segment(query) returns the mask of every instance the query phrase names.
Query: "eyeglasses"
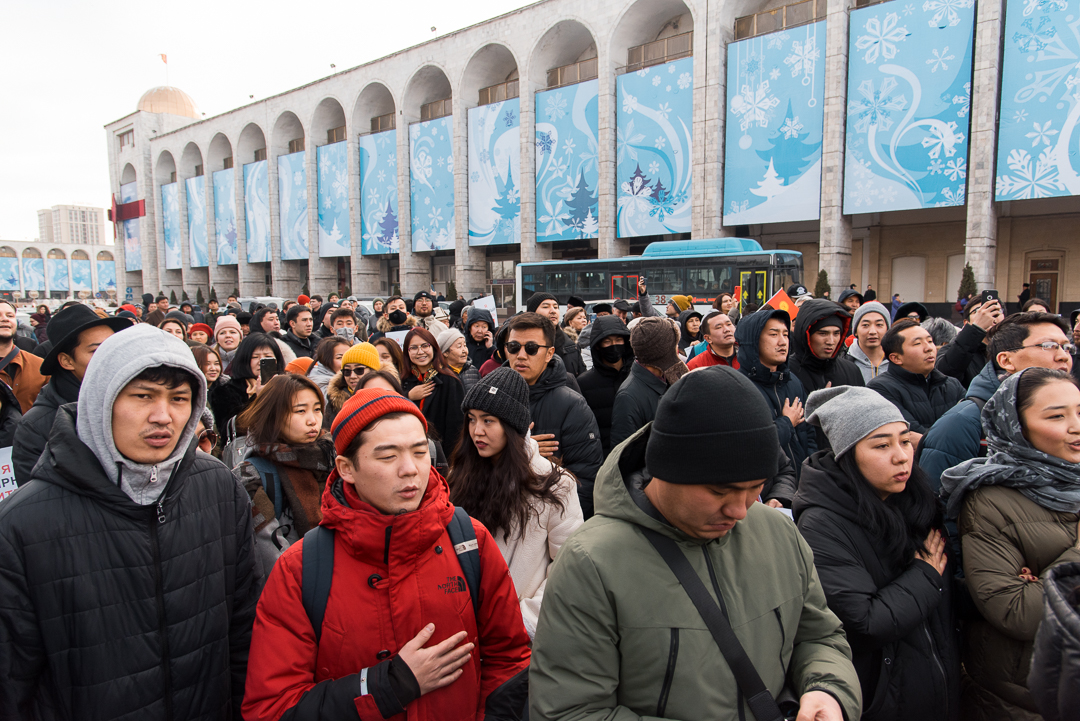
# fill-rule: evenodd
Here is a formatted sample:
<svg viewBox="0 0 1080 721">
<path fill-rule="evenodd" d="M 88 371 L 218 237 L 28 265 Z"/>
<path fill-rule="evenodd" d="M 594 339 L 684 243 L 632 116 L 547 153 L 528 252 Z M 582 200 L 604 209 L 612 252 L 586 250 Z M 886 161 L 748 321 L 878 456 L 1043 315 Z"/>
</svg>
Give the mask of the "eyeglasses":
<svg viewBox="0 0 1080 721">
<path fill-rule="evenodd" d="M 209 442 L 212 448 L 216 444 L 218 439 L 218 435 L 214 431 L 208 430 L 204 430 L 199 436 L 198 441 L 200 445 L 204 440 Z"/>
<path fill-rule="evenodd" d="M 505 344 L 505 348 L 508 353 L 515 355 L 524 349 L 528 356 L 535 356 L 540 348 L 548 348 L 553 347 L 548 345 L 541 345 L 533 341 L 529 341 L 523 345 L 517 341 L 510 341 Z"/>
<path fill-rule="evenodd" d="M 341 373 L 342 371 L 343 376 L 349 376 L 355 374 L 358 376 L 362 376 L 367 371 L 366 367 L 362 367 L 360 368 L 342 368 Z"/>
<path fill-rule="evenodd" d="M 1071 355 L 1077 355 L 1078 350 L 1078 346 L 1072 343 L 1060 343 L 1051 341 L 1047 341 L 1039 344 L 1035 344 L 1011 349 L 1010 350 L 1015 351 L 1026 348 L 1040 348 L 1045 351 L 1052 352 L 1061 349 Z"/>
<path fill-rule="evenodd" d="M 421 352 L 428 352 L 432 350 L 432 345 L 425 343 L 418 346 L 409 346 L 408 350 L 410 353 Z"/>
</svg>

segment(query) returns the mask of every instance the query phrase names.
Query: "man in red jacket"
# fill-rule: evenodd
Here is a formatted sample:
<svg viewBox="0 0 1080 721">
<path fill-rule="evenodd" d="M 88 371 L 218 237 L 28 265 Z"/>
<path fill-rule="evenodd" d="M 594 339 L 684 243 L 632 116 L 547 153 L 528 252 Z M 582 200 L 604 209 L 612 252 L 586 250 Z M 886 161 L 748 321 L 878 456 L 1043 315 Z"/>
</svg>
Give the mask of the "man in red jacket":
<svg viewBox="0 0 1080 721">
<path fill-rule="evenodd" d="M 245 720 L 342 718 L 381 719 L 407 713 L 410 720 L 516 718 L 525 703 L 530 649 L 515 590 L 504 560 L 490 533 L 477 520 L 472 522 L 480 557 L 479 614 L 475 613 L 470 591 L 446 528 L 454 513 L 445 480 L 431 467 L 425 420 L 416 405 L 401 396 L 376 389 L 360 390 L 345 404 L 332 425 L 338 457 L 322 497 L 322 526 L 335 532 L 332 582 L 318 641 L 302 599 L 303 540 L 287 549 L 274 566 L 260 600 L 253 632 L 243 712 Z"/>
</svg>

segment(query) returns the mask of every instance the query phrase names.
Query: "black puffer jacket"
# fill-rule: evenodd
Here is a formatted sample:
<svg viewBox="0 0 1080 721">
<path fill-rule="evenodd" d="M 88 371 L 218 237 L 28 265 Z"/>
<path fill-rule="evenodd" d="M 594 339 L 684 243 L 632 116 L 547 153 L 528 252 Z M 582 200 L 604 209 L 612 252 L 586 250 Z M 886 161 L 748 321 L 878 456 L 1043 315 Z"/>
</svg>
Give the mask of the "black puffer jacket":
<svg viewBox="0 0 1080 721">
<path fill-rule="evenodd" d="M 282 339 L 285 344 L 294 352 L 297 358 L 305 357 L 309 358 L 313 357 L 318 340 L 310 336 L 306 338 L 301 338 L 290 330 L 285 335 Z"/>
<path fill-rule="evenodd" d="M 1066 563 L 1052 568 L 1044 581 L 1044 616 L 1037 633 L 1028 684 L 1034 700 L 1046 721 L 1077 721 L 1080 717 L 1080 563 Z"/>
<path fill-rule="evenodd" d="M 80 385 L 79 380 L 69 371 L 62 369 L 50 377 L 50 381 L 39 393 L 33 405 L 22 418 L 14 433 L 12 457 L 16 481 L 21 484 L 30 480 L 31 472 L 38 460 L 48 441 L 57 410 L 61 405 L 77 402 Z"/>
<path fill-rule="evenodd" d="M 887 541 L 867 531 L 857 510 L 854 483 L 838 465 L 830 450 L 814 454 L 805 464 L 792 509 L 799 529 L 814 553 L 814 562 L 830 608 L 843 622 L 863 692 L 863 721 L 954 721 L 959 718 L 960 678 L 959 643 L 952 603 L 952 563 L 946 569 L 944 578 L 930 565 L 918 559 L 904 567 L 894 567 L 882 553 Z"/>
<path fill-rule="evenodd" d="M 4 383 L 0 382 L 0 447 L 11 446 L 13 442 L 22 418 L 21 407 L 12 390 Z M 15 481 L 18 482 L 18 476 Z"/>
<path fill-rule="evenodd" d="M 159 505 L 139 506 L 106 476 L 93 452 L 77 437 L 75 405 L 61 406 L 43 456 L 31 480 L 0 505 L 0 665 L 6 677 L 0 687 L 0 719 L 239 719 L 258 587 L 253 560 L 252 519 L 248 497 L 223 464 L 191 446 L 168 481 Z"/>
<path fill-rule="evenodd" d="M 576 377 L 587 370 L 579 348 L 575 342 L 567 336 L 562 328 L 556 326 L 555 354 L 562 359 L 566 373 Z"/>
<path fill-rule="evenodd" d="M 936 421 L 965 396 L 965 389 L 956 378 L 945 375 L 935 368 L 927 377 L 907 371 L 897 365 L 890 363 L 885 372 L 872 379 L 867 385 L 894 404 L 909 423 L 912 431 L 925 435 Z"/>
<path fill-rule="evenodd" d="M 669 387 L 664 380 L 657 377 L 635 360 L 631 365 L 630 372 L 616 393 L 612 410 L 612 423 L 610 435 L 610 444 L 613 449 L 654 419 L 659 400 Z"/>
<path fill-rule="evenodd" d="M 603 451 L 606 457 L 611 447 L 610 441 L 613 409 L 617 392 L 629 374 L 633 363 L 633 351 L 629 343 L 630 332 L 623 321 L 616 316 L 599 316 L 592 325 L 589 344 L 593 365 L 592 369 L 582 374 L 577 380 L 582 393 L 594 414 L 600 431 Z M 604 339 L 614 336 L 624 338 L 622 367 L 617 369 L 600 361 L 600 344 Z"/>
<path fill-rule="evenodd" d="M 466 340 L 470 360 L 475 368 L 479 369 L 491 356 L 494 351 L 494 341 L 490 348 L 484 343 L 477 342 L 472 338 L 471 331 L 473 325 L 478 322 L 485 322 L 494 337 L 495 327 L 490 312 L 484 309 L 474 307 L 469 309 L 468 319 L 464 333 Z"/>
<path fill-rule="evenodd" d="M 465 390 L 461 379 L 454 375 L 439 373 L 434 378 L 435 388 L 431 395 L 417 403 L 445 449 L 454 449 L 461 434 L 464 417 L 461 405 L 464 400 Z M 420 379 L 413 374 L 402 378 L 402 386 L 406 396 L 414 388 L 422 384 Z"/>
<path fill-rule="evenodd" d="M 935 365 L 936 369 L 948 376 L 956 378 L 967 389 L 976 376 L 977 377 L 987 363 L 987 347 L 983 342 L 987 335 L 986 331 L 969 322 L 959 332 L 954 340 L 941 350 Z"/>
</svg>

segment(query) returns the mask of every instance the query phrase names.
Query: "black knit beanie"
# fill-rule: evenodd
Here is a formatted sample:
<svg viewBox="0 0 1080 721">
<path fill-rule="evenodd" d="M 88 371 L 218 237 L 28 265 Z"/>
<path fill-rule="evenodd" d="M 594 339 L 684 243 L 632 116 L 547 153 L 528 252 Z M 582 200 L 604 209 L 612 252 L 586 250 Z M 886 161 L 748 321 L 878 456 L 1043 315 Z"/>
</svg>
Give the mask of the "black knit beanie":
<svg viewBox="0 0 1080 721">
<path fill-rule="evenodd" d="M 547 300 L 557 300 L 556 296 L 545 292 L 536 292 L 527 299 L 526 306 L 528 312 L 535 313 L 539 307 L 541 303 Z"/>
<path fill-rule="evenodd" d="M 669 388 L 659 401 L 646 449 L 646 464 L 650 475 L 669 483 L 693 485 L 724 485 L 771 478 L 777 473 L 779 447 L 778 438 L 771 412 L 756 385 L 740 372 L 725 366 L 712 366 L 688 373 Z"/>
<path fill-rule="evenodd" d="M 495 416 L 518 431 L 523 436 L 527 434 L 532 423 L 529 402 L 529 385 L 519 373 L 507 367 L 500 367 L 486 375 L 472 387 L 466 395 L 461 407 L 463 413 L 467 414 L 468 410 L 473 409 Z"/>
</svg>

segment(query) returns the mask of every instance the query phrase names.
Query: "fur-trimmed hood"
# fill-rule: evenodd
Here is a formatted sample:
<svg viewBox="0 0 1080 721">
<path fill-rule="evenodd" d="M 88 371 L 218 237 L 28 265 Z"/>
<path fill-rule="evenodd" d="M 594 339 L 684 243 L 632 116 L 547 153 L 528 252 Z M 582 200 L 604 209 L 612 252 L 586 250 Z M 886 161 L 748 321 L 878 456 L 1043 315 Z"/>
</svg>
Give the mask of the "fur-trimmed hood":
<svg viewBox="0 0 1080 721">
<path fill-rule="evenodd" d="M 402 325 L 394 327 L 386 316 L 381 316 L 377 322 L 376 327 L 379 332 L 386 333 L 398 330 L 406 330 L 416 326 L 417 322 L 416 318 L 411 315 L 407 315 L 406 322 Z"/>
</svg>

